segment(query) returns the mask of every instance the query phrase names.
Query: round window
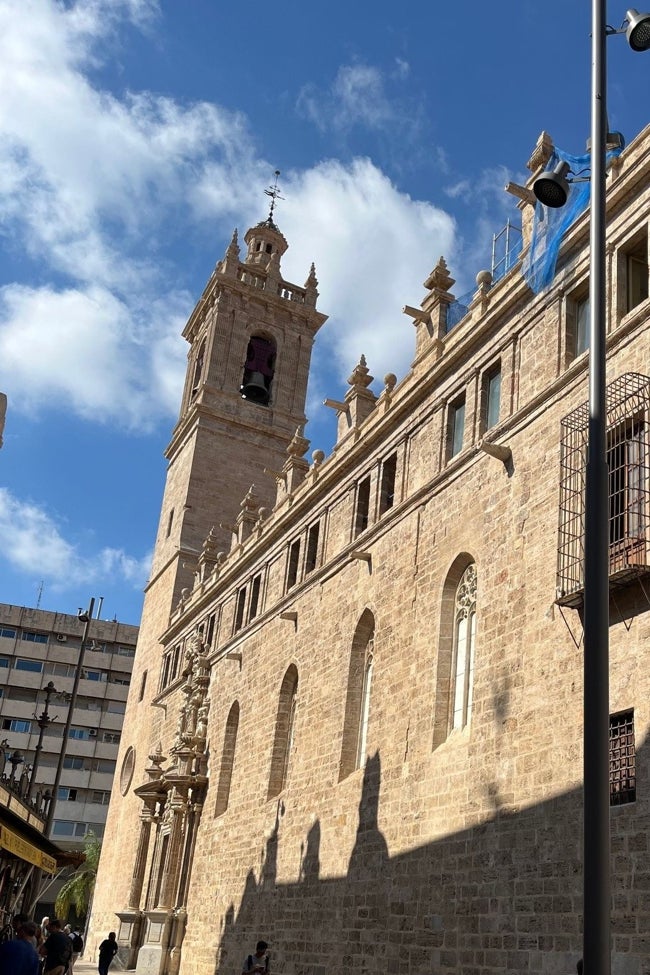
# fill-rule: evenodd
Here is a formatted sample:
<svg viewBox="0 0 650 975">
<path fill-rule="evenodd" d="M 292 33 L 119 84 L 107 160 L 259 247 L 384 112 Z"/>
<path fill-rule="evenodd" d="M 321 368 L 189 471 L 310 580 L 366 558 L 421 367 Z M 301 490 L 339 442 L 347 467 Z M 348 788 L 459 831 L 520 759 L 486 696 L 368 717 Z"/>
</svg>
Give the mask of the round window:
<svg viewBox="0 0 650 975">
<path fill-rule="evenodd" d="M 124 756 L 120 776 L 120 790 L 122 795 L 125 796 L 129 790 L 134 772 L 135 762 L 135 750 L 133 746 L 129 746 Z"/>
</svg>

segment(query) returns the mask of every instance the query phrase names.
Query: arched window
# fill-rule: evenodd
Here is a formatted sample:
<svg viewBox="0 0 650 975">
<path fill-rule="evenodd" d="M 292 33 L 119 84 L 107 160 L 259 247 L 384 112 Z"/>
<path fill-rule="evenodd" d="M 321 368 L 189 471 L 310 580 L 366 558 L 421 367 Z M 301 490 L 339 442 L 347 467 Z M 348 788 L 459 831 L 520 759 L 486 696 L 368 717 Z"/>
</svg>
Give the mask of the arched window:
<svg viewBox="0 0 650 975">
<path fill-rule="evenodd" d="M 261 405 L 268 405 L 271 395 L 271 387 L 275 371 L 276 351 L 275 343 L 271 339 L 258 335 L 253 335 L 249 340 L 240 391 L 243 398 Z"/>
<path fill-rule="evenodd" d="M 296 667 L 292 664 L 288 669 L 284 677 L 280 690 L 271 763 L 268 794 L 267 799 L 275 797 L 282 791 L 286 783 L 290 759 L 294 741 L 295 718 L 298 682 L 298 673 Z"/>
<path fill-rule="evenodd" d="M 471 716 L 472 704 L 476 625 L 476 567 L 474 562 L 467 567 L 460 581 L 456 592 L 454 630 L 454 681 L 451 729 L 462 728 L 468 724 Z"/>
<path fill-rule="evenodd" d="M 476 629 L 477 572 L 474 560 L 468 553 L 463 553 L 456 558 L 449 571 L 443 587 L 440 614 L 440 632 L 436 674 L 433 739 L 434 748 L 446 740 L 451 730 L 464 728 L 470 721 L 472 708 Z"/>
<path fill-rule="evenodd" d="M 191 389 L 191 394 L 193 398 L 198 391 L 202 376 L 205 356 L 205 340 L 203 340 L 198 351 L 195 363 Z"/>
<path fill-rule="evenodd" d="M 235 701 L 232 705 L 227 719 L 220 768 L 215 809 L 215 816 L 219 816 L 225 812 L 228 806 L 235 753 L 240 711 L 239 704 Z"/>
<path fill-rule="evenodd" d="M 359 620 L 353 639 L 350 655 L 339 777 L 340 781 L 356 769 L 364 767 L 366 759 L 368 726 L 370 711 L 372 678 L 374 658 L 374 636 L 375 626 L 374 615 L 366 609 Z"/>
</svg>

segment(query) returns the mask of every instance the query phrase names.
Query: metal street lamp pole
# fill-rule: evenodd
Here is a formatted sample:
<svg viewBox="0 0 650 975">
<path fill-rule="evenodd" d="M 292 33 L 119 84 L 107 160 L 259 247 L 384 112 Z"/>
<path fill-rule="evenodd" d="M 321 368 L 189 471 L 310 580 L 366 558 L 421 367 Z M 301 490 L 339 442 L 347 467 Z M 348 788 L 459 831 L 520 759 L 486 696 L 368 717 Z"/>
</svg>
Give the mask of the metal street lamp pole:
<svg viewBox="0 0 650 975">
<path fill-rule="evenodd" d="M 49 706 L 51 695 L 57 693 L 53 682 L 50 680 L 44 689 L 45 693 L 45 705 L 43 710 L 37 721 L 39 728 L 39 734 L 34 757 L 29 783 L 26 794 L 26 799 L 29 800 L 32 794 L 40 761 L 40 757 L 43 745 L 44 732 L 51 723 L 51 719 L 49 713 Z"/>
<path fill-rule="evenodd" d="M 58 791 L 60 784 L 67 747 L 68 737 L 76 701 L 90 623 L 93 617 L 95 600 L 93 596 L 90 600 L 87 612 L 79 611 L 78 617 L 84 624 L 77 666 L 75 673 L 66 721 L 63 731 L 63 740 L 58 759 L 53 788 L 53 794 L 49 807 L 44 832 L 49 833 L 56 806 Z"/>
<path fill-rule="evenodd" d="M 589 422 L 585 493 L 584 671 L 584 763 L 583 954 L 585 975 L 610 975 L 610 851 L 609 816 L 609 547 L 608 526 L 609 516 L 606 414 L 606 154 L 607 128 L 606 87 L 606 0 L 592 0 L 591 147 L 589 379 Z"/>
</svg>

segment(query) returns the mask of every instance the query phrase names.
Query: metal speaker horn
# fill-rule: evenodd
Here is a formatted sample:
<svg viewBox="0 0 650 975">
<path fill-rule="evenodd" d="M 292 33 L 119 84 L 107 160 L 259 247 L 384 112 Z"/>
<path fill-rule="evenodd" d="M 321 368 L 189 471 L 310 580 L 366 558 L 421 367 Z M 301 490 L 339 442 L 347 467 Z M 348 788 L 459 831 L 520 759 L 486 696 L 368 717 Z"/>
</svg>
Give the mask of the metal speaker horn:
<svg viewBox="0 0 650 975">
<path fill-rule="evenodd" d="M 269 401 L 269 391 L 266 387 L 263 375 L 259 372 L 250 372 L 241 387 L 241 394 L 243 398 L 262 405 L 267 405 Z"/>
<path fill-rule="evenodd" d="M 569 193 L 569 184 L 566 177 L 570 170 L 569 164 L 565 161 L 561 161 L 550 171 L 546 171 L 534 181 L 532 189 L 537 199 L 547 207 L 560 208 L 566 203 Z"/>
<path fill-rule="evenodd" d="M 650 49 L 650 14 L 646 13 L 640 14 L 635 8 L 630 8 L 626 14 L 627 25 L 626 36 L 627 41 L 632 50 L 640 52 L 645 51 Z"/>
</svg>

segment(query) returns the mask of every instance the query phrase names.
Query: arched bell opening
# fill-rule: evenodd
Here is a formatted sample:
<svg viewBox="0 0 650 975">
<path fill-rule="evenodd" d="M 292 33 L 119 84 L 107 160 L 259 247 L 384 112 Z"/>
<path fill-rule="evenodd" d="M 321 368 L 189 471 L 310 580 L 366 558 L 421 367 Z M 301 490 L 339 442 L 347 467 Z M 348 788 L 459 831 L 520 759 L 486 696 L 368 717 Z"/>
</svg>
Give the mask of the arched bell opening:
<svg viewBox="0 0 650 975">
<path fill-rule="evenodd" d="M 260 405 L 268 405 L 271 395 L 271 386 L 274 374 L 276 355 L 275 343 L 270 339 L 259 336 L 252 336 L 249 341 L 247 351 L 242 382 L 240 387 L 241 397 Z"/>
</svg>

